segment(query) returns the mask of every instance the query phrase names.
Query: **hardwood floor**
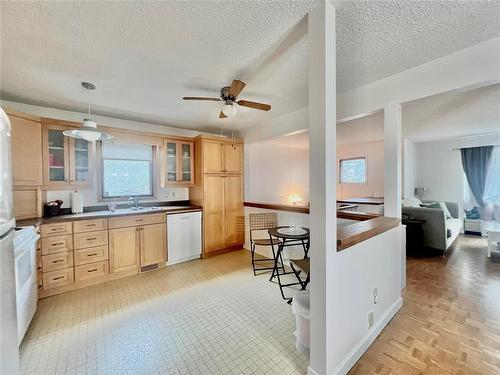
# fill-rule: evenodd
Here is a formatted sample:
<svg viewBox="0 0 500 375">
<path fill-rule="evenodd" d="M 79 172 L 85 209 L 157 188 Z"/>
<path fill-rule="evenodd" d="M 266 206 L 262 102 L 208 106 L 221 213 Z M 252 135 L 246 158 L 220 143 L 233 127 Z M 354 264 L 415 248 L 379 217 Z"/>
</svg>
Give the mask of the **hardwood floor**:
<svg viewBox="0 0 500 375">
<path fill-rule="evenodd" d="M 486 240 L 472 237 L 460 237 L 446 257 L 438 256 L 427 258 L 407 258 L 407 287 L 404 294 L 404 306 L 389 324 L 351 371 L 350 375 L 385 374 L 411 375 L 415 374 L 444 375 L 487 375 L 500 374 L 500 255 L 486 258 Z"/>
</svg>

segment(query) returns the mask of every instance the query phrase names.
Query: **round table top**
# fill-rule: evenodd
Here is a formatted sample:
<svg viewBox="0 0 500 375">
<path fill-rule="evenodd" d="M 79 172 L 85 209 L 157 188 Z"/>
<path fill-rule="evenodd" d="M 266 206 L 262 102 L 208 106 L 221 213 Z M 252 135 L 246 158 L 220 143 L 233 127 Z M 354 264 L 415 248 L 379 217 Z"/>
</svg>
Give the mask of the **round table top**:
<svg viewBox="0 0 500 375">
<path fill-rule="evenodd" d="M 307 232 L 306 233 L 299 235 L 295 235 L 280 233 L 277 229 L 283 228 L 287 228 L 290 226 L 277 226 L 279 227 L 272 228 L 268 230 L 268 233 L 272 236 L 279 238 L 290 239 L 296 239 L 300 240 L 309 238 L 309 228 L 304 227 L 300 227 L 300 228 L 305 230 Z"/>
</svg>

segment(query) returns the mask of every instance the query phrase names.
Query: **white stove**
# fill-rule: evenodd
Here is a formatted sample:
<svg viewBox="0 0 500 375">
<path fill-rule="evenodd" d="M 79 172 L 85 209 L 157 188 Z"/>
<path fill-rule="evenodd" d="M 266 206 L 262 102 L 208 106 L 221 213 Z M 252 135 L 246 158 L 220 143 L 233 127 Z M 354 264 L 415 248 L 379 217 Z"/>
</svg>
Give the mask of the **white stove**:
<svg viewBox="0 0 500 375">
<path fill-rule="evenodd" d="M 15 228 L 14 248 L 15 264 L 16 305 L 17 310 L 18 344 L 20 344 L 24 336 L 35 313 L 37 306 L 36 258 L 36 243 L 39 237 L 32 226 Z"/>
</svg>

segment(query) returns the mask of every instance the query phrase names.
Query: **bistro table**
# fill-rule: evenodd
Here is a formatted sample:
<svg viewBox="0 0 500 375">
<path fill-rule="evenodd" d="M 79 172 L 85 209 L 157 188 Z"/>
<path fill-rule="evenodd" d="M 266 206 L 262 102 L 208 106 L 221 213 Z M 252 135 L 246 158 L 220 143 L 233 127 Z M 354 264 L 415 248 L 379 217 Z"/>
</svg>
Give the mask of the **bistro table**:
<svg viewBox="0 0 500 375">
<path fill-rule="evenodd" d="M 282 259 L 282 253 L 285 247 L 301 245 L 304 251 L 304 259 L 307 259 L 310 246 L 310 236 L 308 228 L 300 227 L 279 226 L 268 230 L 270 239 L 277 238 L 281 240 L 281 243 L 277 245 L 277 249 L 275 252 L 275 244 L 271 241 L 274 257 L 274 266 L 270 281 L 272 281 L 276 276 L 282 297 L 282 298 L 291 302 L 291 298 L 286 298 L 283 291 L 283 287 L 286 287 L 296 285 L 304 286 L 302 281 L 292 283 L 282 284 L 281 280 L 281 276 L 292 274 L 296 275 L 298 279 L 298 275 L 295 271 L 287 272 L 282 263 L 280 268 L 279 260 Z M 302 233 L 292 234 L 294 230 Z"/>
</svg>

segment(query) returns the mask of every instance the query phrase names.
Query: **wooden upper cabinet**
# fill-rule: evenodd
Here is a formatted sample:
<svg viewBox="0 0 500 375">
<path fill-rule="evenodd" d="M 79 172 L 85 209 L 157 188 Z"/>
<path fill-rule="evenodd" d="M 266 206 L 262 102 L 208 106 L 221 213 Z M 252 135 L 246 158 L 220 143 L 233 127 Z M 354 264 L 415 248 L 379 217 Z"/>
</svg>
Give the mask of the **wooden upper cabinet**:
<svg viewBox="0 0 500 375">
<path fill-rule="evenodd" d="M 224 172 L 231 173 L 243 173 L 243 145 L 240 143 L 224 141 Z"/>
<path fill-rule="evenodd" d="M 63 187 L 87 186 L 91 185 L 92 148 L 92 144 L 84 140 L 71 138 L 64 136 L 63 131 L 70 129 L 70 127 L 60 125 L 44 124 L 42 131 L 43 159 L 43 182 L 46 187 L 60 188 Z"/>
<path fill-rule="evenodd" d="M 7 111 L 12 128 L 11 135 L 12 171 L 13 185 L 42 185 L 42 130 L 41 123 L 34 118 L 33 119 L 29 116 L 25 117 Z"/>
<path fill-rule="evenodd" d="M 224 169 L 223 155 L 224 143 L 223 141 L 215 140 L 203 140 L 203 173 L 223 173 Z"/>
<path fill-rule="evenodd" d="M 192 142 L 166 139 L 164 144 L 165 156 L 165 184 L 168 186 L 192 186 L 194 183 L 194 143 Z"/>
</svg>

